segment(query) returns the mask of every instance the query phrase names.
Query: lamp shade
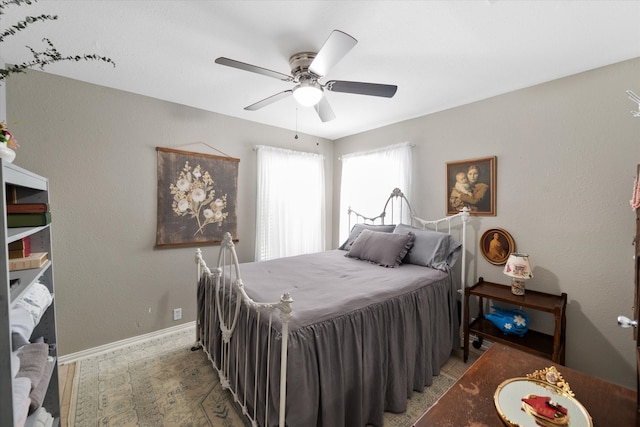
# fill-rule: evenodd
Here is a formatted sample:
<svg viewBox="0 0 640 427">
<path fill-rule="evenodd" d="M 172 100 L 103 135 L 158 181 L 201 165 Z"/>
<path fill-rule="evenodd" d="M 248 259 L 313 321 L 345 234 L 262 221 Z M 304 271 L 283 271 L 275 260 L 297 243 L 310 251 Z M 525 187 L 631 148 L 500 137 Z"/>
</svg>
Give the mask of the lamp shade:
<svg viewBox="0 0 640 427">
<path fill-rule="evenodd" d="M 511 253 L 505 265 L 503 273 L 508 276 L 513 278 L 522 279 L 529 279 L 533 277 L 529 260 L 529 255 L 520 253 Z"/>
<path fill-rule="evenodd" d="M 321 99 L 323 94 L 321 87 L 317 83 L 307 82 L 302 82 L 293 89 L 293 95 L 297 102 L 301 105 L 306 107 L 316 105 Z"/>
</svg>

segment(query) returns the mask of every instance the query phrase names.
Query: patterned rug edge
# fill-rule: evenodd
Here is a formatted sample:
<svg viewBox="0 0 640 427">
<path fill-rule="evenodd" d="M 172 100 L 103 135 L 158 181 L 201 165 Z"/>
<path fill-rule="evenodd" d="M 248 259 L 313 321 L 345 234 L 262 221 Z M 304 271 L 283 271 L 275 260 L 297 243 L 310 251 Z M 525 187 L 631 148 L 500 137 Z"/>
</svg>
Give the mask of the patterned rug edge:
<svg viewBox="0 0 640 427">
<path fill-rule="evenodd" d="M 407 411 L 398 414 L 385 412 L 385 420 L 384 427 L 403 427 L 408 426 L 416 422 L 422 414 L 455 384 L 456 378 L 442 371 L 438 376 L 434 377 L 434 385 L 425 388 L 422 393 L 415 392 L 407 403 Z M 61 426 L 65 425 L 64 421 L 68 427 L 75 427 L 75 415 L 77 410 L 78 392 L 80 385 L 80 381 L 79 376 L 81 371 L 80 365 L 87 360 L 81 359 L 76 362 L 76 368 L 73 377 L 73 383 L 71 389 L 70 404 L 68 412 L 67 419 L 62 421 Z M 171 336 L 175 336 L 187 333 L 193 333 L 189 330 L 180 330 L 167 335 Z M 232 404 L 233 409 L 243 422 L 246 422 L 235 404 Z M 129 344 L 132 346 L 140 345 L 150 340 L 144 340 Z M 94 356 L 98 358 L 102 357 L 111 352 L 104 352 Z M 434 395 L 433 400 L 429 399 L 428 395 Z M 115 351 L 122 351 L 122 349 L 114 350 Z M 438 383 L 444 380 L 443 384 Z M 434 393 L 439 389 L 438 394 Z"/>
</svg>

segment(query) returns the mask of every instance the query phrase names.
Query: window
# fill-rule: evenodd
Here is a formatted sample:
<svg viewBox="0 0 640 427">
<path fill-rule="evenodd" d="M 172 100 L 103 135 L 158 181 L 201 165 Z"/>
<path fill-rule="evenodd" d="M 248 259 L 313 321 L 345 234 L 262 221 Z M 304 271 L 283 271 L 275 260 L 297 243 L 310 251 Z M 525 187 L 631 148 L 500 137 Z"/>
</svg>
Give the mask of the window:
<svg viewBox="0 0 640 427">
<path fill-rule="evenodd" d="M 395 188 L 399 188 L 411 202 L 412 152 L 410 143 L 401 143 L 370 151 L 354 153 L 342 156 L 342 172 L 340 196 L 340 226 L 339 241 L 343 242 L 349 234 L 349 219 L 347 213 L 349 207 L 361 214 L 372 218 L 383 212 L 385 200 Z M 410 224 L 409 212 L 405 209 L 402 214 L 406 217 L 395 221 Z M 390 218 L 386 218 L 385 223 L 389 223 Z"/>
<path fill-rule="evenodd" d="M 257 204 L 255 260 L 259 261 L 294 255 L 323 251 L 325 247 L 325 206 L 324 159 L 322 155 L 264 146 L 257 146 Z"/>
</svg>

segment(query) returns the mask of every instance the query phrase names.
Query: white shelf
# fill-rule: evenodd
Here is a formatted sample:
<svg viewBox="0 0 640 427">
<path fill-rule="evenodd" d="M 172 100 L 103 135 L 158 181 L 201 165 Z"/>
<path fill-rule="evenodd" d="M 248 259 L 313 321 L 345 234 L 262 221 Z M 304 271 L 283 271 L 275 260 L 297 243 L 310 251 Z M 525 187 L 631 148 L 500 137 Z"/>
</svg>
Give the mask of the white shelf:
<svg viewBox="0 0 640 427">
<path fill-rule="evenodd" d="M 49 203 L 49 183 L 47 179 L 13 164 L 8 164 L 0 159 L 0 202 L 5 213 L 0 214 L 0 244 L 5 248 L 0 258 L 0 426 L 13 426 L 15 420 L 21 418 L 19 414 L 13 414 L 13 390 L 10 353 L 13 349 L 10 314 L 12 305 L 37 281 L 45 285 L 54 297 L 53 262 L 50 225 L 34 227 L 6 228 L 6 203 L 15 197 L 17 203 Z M 54 418 L 54 426 L 60 425 L 59 385 L 57 363 L 57 346 L 55 308 L 55 297 L 45 312 L 35 329 L 33 337 L 43 337 L 46 343 L 50 345 L 50 375 L 43 406 Z M 48 252 L 48 259 L 42 267 L 33 269 L 9 271 L 9 264 L 7 244 L 30 236 L 32 252 Z M 35 423 L 35 417 L 29 417 L 25 425 L 32 427 Z M 20 279 L 19 283 L 11 288 L 9 279 Z"/>
<path fill-rule="evenodd" d="M 7 243 L 11 243 L 32 235 L 37 233 L 45 229 L 50 227 L 49 223 L 48 225 L 35 227 L 7 228 Z"/>
<path fill-rule="evenodd" d="M 45 178 L 13 164 L 8 164 L 3 162 L 3 177 L 4 183 L 42 191 L 48 191 L 48 180 Z"/>
<path fill-rule="evenodd" d="M 11 295 L 10 300 L 12 304 L 20 297 L 43 275 L 46 270 L 52 266 L 51 260 L 47 260 L 43 266 L 39 268 L 22 270 L 10 272 L 10 279 L 20 279 L 20 283 L 11 288 Z"/>
</svg>

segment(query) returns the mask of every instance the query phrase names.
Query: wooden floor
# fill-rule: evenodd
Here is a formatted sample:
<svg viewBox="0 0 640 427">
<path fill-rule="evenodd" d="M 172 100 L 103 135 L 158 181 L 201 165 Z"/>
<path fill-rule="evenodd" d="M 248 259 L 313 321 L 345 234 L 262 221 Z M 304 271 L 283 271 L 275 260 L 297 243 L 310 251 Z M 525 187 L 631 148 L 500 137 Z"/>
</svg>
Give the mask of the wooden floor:
<svg viewBox="0 0 640 427">
<path fill-rule="evenodd" d="M 61 427 L 68 427 L 68 418 L 76 366 L 75 362 L 70 364 L 59 365 L 59 381 L 61 405 Z M 467 363 L 463 362 L 462 350 L 454 350 L 448 360 L 442 368 L 441 372 L 457 379 L 474 363 L 481 353 L 477 350 L 471 349 Z"/>
<path fill-rule="evenodd" d="M 60 427 L 67 427 L 68 421 L 69 408 L 71 403 L 71 397 L 76 365 L 75 363 L 68 363 L 70 364 L 59 365 L 58 368 L 59 378 L 60 400 L 61 400 L 60 404 L 61 418 Z"/>
</svg>

